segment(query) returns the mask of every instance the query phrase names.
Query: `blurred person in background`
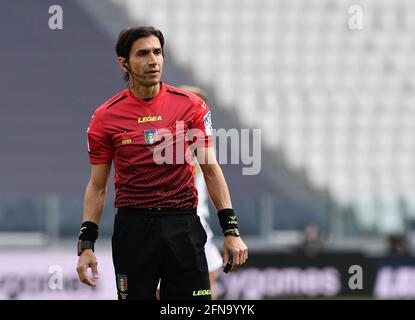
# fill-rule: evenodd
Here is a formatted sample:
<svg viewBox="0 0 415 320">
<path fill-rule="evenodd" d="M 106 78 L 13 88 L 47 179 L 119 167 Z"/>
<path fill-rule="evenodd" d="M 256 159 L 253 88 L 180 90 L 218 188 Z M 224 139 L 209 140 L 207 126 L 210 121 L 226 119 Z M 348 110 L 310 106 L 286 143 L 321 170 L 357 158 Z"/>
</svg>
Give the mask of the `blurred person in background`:
<svg viewBox="0 0 415 320">
<path fill-rule="evenodd" d="M 215 151 L 212 145 L 213 133 L 210 109 L 202 99 L 181 89 L 166 84 L 161 81 L 164 59 L 164 37 L 160 31 L 152 27 L 143 26 L 121 30 L 115 47 L 119 64 L 124 73 L 124 78 L 128 83 L 128 88 L 120 92 L 97 109 L 93 115 L 88 128 L 88 149 L 91 165 L 91 176 L 85 192 L 83 220 L 78 241 L 78 261 L 77 270 L 80 281 L 95 288 L 96 284 L 88 275 L 88 269 L 92 270 L 93 278 L 98 279 L 97 260 L 94 251 L 94 244 L 98 236 L 98 225 L 103 211 L 107 183 L 112 163 L 115 168 L 115 206 L 118 210 L 115 216 L 112 243 L 112 252 L 116 278 L 118 299 L 143 299 L 154 300 L 159 278 L 160 280 L 160 299 L 211 299 L 209 276 L 204 246 L 208 237 L 196 212 L 198 198 L 194 182 L 194 164 L 177 159 L 187 159 L 187 151 L 193 150 L 202 170 L 210 196 L 215 206 L 224 237 L 224 265 L 231 260 L 230 271 L 234 271 L 245 262 L 248 256 L 248 248 L 239 236 L 238 225 L 225 178 L 216 158 Z M 184 150 L 173 148 L 176 152 L 172 164 L 156 162 L 155 150 L 166 141 L 171 145 L 184 144 Z M 188 134 L 191 128 L 198 132 L 196 141 L 177 131 L 179 126 Z M 159 139 L 160 134 L 167 131 L 174 136 L 172 140 Z"/>
<path fill-rule="evenodd" d="M 299 253 L 303 254 L 308 257 L 314 257 L 321 253 L 324 245 L 324 238 L 318 225 L 313 223 L 310 223 L 305 226 L 303 230 L 302 237 L 302 243 L 300 248 Z"/>
<path fill-rule="evenodd" d="M 409 255 L 410 253 L 409 244 L 405 235 L 403 234 L 391 234 L 387 236 L 388 251 L 387 254 L 394 256 Z"/>
</svg>

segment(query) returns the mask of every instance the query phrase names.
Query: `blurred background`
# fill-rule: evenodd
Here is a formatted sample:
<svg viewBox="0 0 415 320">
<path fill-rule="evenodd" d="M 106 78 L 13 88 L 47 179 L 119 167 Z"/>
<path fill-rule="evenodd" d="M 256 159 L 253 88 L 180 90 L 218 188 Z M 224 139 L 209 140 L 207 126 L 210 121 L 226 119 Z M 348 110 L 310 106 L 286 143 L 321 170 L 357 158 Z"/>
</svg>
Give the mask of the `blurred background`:
<svg viewBox="0 0 415 320">
<path fill-rule="evenodd" d="M 78 282 L 75 270 L 77 259 L 75 246 L 82 216 L 83 195 L 89 176 L 86 131 L 90 118 L 96 108 L 125 87 L 115 56 L 115 41 L 121 28 L 137 25 L 152 25 L 161 30 L 166 40 L 164 82 L 174 85 L 197 85 L 207 91 L 215 128 L 260 128 L 262 132 L 261 172 L 256 176 L 243 176 L 243 163 L 222 165 L 239 219 L 241 232 L 250 250 L 249 263 L 237 273 L 219 275 L 218 294 L 221 299 L 341 298 L 410 299 L 415 298 L 415 262 L 413 258 L 415 237 L 415 62 L 412 58 L 415 52 L 415 2 L 410 0 L 76 0 L 2 1 L 0 9 L 0 299 L 112 299 L 116 297 L 110 245 L 115 210 L 112 177 L 96 250 L 102 273 L 97 289 L 86 288 Z M 63 29 L 49 29 L 53 4 L 62 7 Z M 215 211 L 211 206 L 210 224 L 215 233 L 215 242 L 221 246 L 223 241 Z M 361 266 L 363 285 L 353 288 L 354 281 L 351 266 Z M 50 281 L 62 273 L 63 288 L 52 288 Z"/>
</svg>

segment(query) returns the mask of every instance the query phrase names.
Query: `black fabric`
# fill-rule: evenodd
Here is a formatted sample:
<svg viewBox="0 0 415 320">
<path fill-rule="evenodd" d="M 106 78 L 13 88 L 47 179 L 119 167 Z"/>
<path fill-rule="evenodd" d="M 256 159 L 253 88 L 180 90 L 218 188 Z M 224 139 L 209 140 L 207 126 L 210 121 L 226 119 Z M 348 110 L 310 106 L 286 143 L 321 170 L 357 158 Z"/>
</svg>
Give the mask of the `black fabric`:
<svg viewBox="0 0 415 320">
<path fill-rule="evenodd" d="M 131 214 L 135 215 L 139 214 L 141 215 L 146 214 L 150 214 L 150 216 L 155 215 L 153 214 L 163 215 L 182 214 L 186 214 L 195 215 L 196 213 L 196 209 L 192 208 L 140 208 L 124 207 L 120 207 L 117 212 L 121 214 Z"/>
<path fill-rule="evenodd" d="M 86 221 L 81 224 L 81 226 L 79 236 L 79 240 L 95 242 L 98 237 L 98 230 L 99 228 L 97 224 L 91 221 Z"/>
<path fill-rule="evenodd" d="M 80 256 L 84 250 L 88 249 L 92 249 L 93 253 L 94 251 L 94 242 L 90 241 L 78 240 L 77 247 L 77 252 L 78 256 Z"/>
<path fill-rule="evenodd" d="M 224 232 L 229 229 L 238 229 L 238 221 L 233 209 L 229 208 L 227 208 L 221 210 L 217 213 L 222 230 Z"/>
<path fill-rule="evenodd" d="M 160 288 L 160 298 L 172 300 L 191 299 L 211 300 L 208 268 L 204 248 L 207 238 L 206 233 L 194 209 L 171 211 L 148 212 L 139 208 L 134 215 L 134 209 L 120 208 L 115 217 L 112 241 L 112 248 L 113 260 L 116 276 L 118 299 L 137 299 L 154 300 L 159 279 L 161 279 Z"/>
</svg>

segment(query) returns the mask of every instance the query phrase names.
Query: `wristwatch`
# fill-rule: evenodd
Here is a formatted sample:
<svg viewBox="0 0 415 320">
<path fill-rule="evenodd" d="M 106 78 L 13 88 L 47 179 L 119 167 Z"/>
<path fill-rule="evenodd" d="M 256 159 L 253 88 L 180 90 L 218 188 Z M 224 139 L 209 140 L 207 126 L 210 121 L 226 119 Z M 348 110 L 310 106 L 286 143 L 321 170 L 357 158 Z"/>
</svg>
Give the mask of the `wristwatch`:
<svg viewBox="0 0 415 320">
<path fill-rule="evenodd" d="M 225 238 L 227 236 L 241 237 L 240 236 L 239 229 L 232 229 L 230 230 L 226 230 L 224 233 Z"/>
<path fill-rule="evenodd" d="M 77 245 L 77 249 L 78 255 L 79 257 L 85 249 L 92 249 L 93 253 L 94 251 L 94 242 L 90 241 L 87 241 L 79 240 Z"/>
</svg>

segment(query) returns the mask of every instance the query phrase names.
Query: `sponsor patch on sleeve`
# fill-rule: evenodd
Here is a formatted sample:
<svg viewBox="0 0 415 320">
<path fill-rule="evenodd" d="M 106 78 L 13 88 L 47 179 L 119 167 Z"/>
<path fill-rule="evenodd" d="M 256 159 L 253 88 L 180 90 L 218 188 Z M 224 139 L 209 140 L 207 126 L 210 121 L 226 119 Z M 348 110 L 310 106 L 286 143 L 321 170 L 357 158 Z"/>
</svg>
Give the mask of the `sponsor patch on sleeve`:
<svg viewBox="0 0 415 320">
<path fill-rule="evenodd" d="M 211 136 L 213 133 L 213 129 L 211 116 L 211 112 L 210 111 L 204 116 L 204 120 L 205 130 L 207 136 Z"/>
</svg>

